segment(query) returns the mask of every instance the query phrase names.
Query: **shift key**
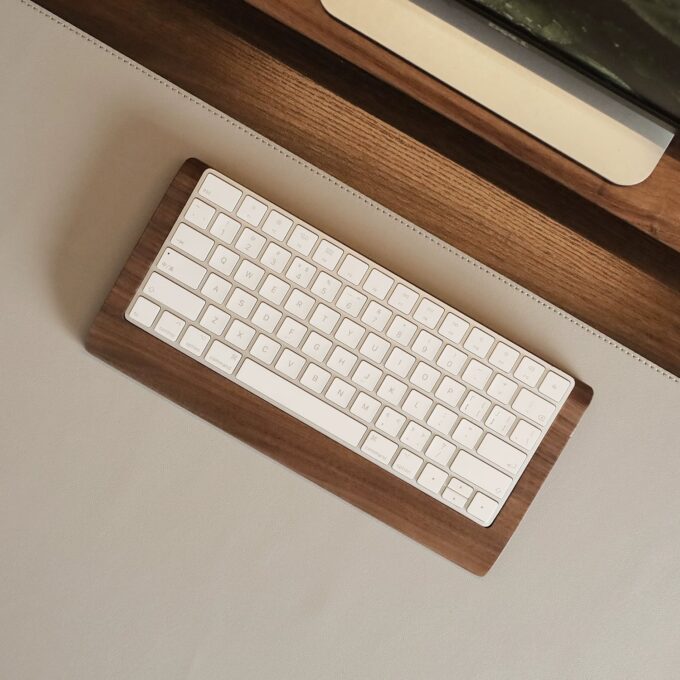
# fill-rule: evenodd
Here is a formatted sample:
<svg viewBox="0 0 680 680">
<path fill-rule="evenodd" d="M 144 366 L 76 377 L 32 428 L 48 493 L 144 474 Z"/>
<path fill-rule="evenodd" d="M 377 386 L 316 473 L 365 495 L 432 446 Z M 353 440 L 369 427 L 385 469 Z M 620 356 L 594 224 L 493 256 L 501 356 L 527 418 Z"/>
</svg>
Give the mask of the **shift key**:
<svg viewBox="0 0 680 680">
<path fill-rule="evenodd" d="M 144 294 L 148 297 L 153 299 L 171 310 L 176 312 L 189 319 L 195 321 L 205 304 L 203 299 L 191 293 L 180 286 L 160 275 L 154 272 L 150 277 L 144 288 Z"/>
</svg>

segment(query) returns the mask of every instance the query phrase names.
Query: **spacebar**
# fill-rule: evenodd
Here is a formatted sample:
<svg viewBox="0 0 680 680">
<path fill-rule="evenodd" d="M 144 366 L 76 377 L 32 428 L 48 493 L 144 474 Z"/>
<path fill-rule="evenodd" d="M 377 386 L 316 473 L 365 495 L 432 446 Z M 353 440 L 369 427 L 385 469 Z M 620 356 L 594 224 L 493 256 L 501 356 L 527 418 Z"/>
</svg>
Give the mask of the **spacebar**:
<svg viewBox="0 0 680 680">
<path fill-rule="evenodd" d="M 351 446 L 357 446 L 366 431 L 366 427 L 328 404 L 251 360 L 246 359 L 237 374 L 237 379 L 284 409 Z"/>
</svg>

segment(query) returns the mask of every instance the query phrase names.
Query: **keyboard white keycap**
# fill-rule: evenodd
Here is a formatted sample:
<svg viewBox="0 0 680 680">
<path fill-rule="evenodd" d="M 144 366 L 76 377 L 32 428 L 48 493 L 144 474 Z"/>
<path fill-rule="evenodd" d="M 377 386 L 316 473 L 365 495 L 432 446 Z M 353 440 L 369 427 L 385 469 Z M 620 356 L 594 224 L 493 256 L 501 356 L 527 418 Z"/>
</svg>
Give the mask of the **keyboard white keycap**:
<svg viewBox="0 0 680 680">
<path fill-rule="evenodd" d="M 329 372 L 314 364 L 309 364 L 300 382 L 305 386 L 317 393 L 322 393 L 331 377 Z"/>
<path fill-rule="evenodd" d="M 302 347 L 302 352 L 316 361 L 323 362 L 331 349 L 332 343 L 326 338 L 315 332 L 310 333 Z"/>
<path fill-rule="evenodd" d="M 398 412 L 389 407 L 385 407 L 381 412 L 376 422 L 376 427 L 390 436 L 397 436 L 406 421 L 406 418 Z"/>
<path fill-rule="evenodd" d="M 322 271 L 319 273 L 312 286 L 311 291 L 327 302 L 333 302 L 342 286 L 341 282 L 337 279 Z"/>
<path fill-rule="evenodd" d="M 510 436 L 511 441 L 517 444 L 527 450 L 531 450 L 538 441 L 540 437 L 541 431 L 534 426 L 523 420 L 520 420 Z"/>
<path fill-rule="evenodd" d="M 507 435 L 516 419 L 516 418 L 513 414 L 497 405 L 495 404 L 485 422 L 486 427 L 502 435 Z"/>
<path fill-rule="evenodd" d="M 211 300 L 219 304 L 223 303 L 228 293 L 232 287 L 231 283 L 213 273 L 211 273 L 206 280 L 201 290 L 202 294 Z"/>
<path fill-rule="evenodd" d="M 284 320 L 276 334 L 278 338 L 290 345 L 297 348 L 307 332 L 307 327 L 293 319 L 287 316 Z"/>
<path fill-rule="evenodd" d="M 402 450 L 399 454 L 393 465 L 393 469 L 409 479 L 414 479 L 420 468 L 423 462 L 422 458 L 406 450 Z"/>
<path fill-rule="evenodd" d="M 350 446 L 356 447 L 366 432 L 366 427 L 346 414 L 271 371 L 259 365 L 250 359 L 246 359 L 236 375 L 238 379 L 276 404 L 293 413 Z"/>
<path fill-rule="evenodd" d="M 201 356 L 210 340 L 210 336 L 206 333 L 193 326 L 190 326 L 183 335 L 180 345 L 182 348 L 186 349 L 197 356 Z"/>
<path fill-rule="evenodd" d="M 192 321 L 195 321 L 205 305 L 205 301 L 201 298 L 191 293 L 177 284 L 154 272 L 149 278 L 144 288 L 144 294 L 153 300 L 181 315 L 186 317 Z"/>
<path fill-rule="evenodd" d="M 225 345 L 215 340 L 212 344 L 205 357 L 206 361 L 223 373 L 228 375 L 232 374 L 242 357 L 240 353 Z"/>
<path fill-rule="evenodd" d="M 235 253 L 221 245 L 218 245 L 209 261 L 209 265 L 225 276 L 230 276 L 239 260 L 239 256 Z"/>
<path fill-rule="evenodd" d="M 487 394 L 501 403 L 505 404 L 509 404 L 518 387 L 516 383 L 502 375 L 497 374 L 493 379 L 487 390 Z"/>
<path fill-rule="evenodd" d="M 201 261 L 204 261 L 214 245 L 214 241 L 210 238 L 192 228 L 185 224 L 180 224 L 170 242 L 179 249 Z"/>
<path fill-rule="evenodd" d="M 222 242 L 231 244 L 241 227 L 240 223 L 234 219 L 220 212 L 210 230 L 210 233 Z"/>
<path fill-rule="evenodd" d="M 413 351 L 420 356 L 428 360 L 433 360 L 442 344 L 441 340 L 427 331 L 421 331 L 412 346 Z"/>
<path fill-rule="evenodd" d="M 399 404 L 407 390 L 407 386 L 390 375 L 387 375 L 382 382 L 377 392 L 378 396 L 389 403 L 395 405 Z"/>
<path fill-rule="evenodd" d="M 342 249 L 326 240 L 322 240 L 320 244 L 317 247 L 312 259 L 317 263 L 330 270 L 334 270 L 343 254 Z"/>
<path fill-rule="evenodd" d="M 265 220 L 262 226 L 262 231 L 280 241 L 284 241 L 289 231 L 293 224 L 293 220 L 290 218 L 275 210 L 272 210 Z"/>
<path fill-rule="evenodd" d="M 448 313 L 446 316 L 439 329 L 439 333 L 448 339 L 455 343 L 459 343 L 465 335 L 470 325 L 467 321 L 452 313 Z"/>
<path fill-rule="evenodd" d="M 227 309 L 245 318 L 249 317 L 257 301 L 256 297 L 237 287 L 231 295 L 226 305 Z"/>
<path fill-rule="evenodd" d="M 389 338 L 405 346 L 409 346 L 417 330 L 417 326 L 413 323 L 400 316 L 397 316 L 390 325 L 386 333 Z"/>
<path fill-rule="evenodd" d="M 460 383 L 445 375 L 435 393 L 435 396 L 446 404 L 452 407 L 456 407 L 466 390 L 466 388 Z"/>
<path fill-rule="evenodd" d="M 143 297 L 139 297 L 136 301 L 130 312 L 129 316 L 142 325 L 150 329 L 160 310 L 160 307 Z"/>
<path fill-rule="evenodd" d="M 393 279 L 378 270 L 372 269 L 363 285 L 363 289 L 372 296 L 382 300 L 384 300 L 394 281 Z"/>
<path fill-rule="evenodd" d="M 315 299 L 297 289 L 294 289 L 285 304 L 285 309 L 296 316 L 301 319 L 306 319 L 308 316 L 315 303 Z"/>
<path fill-rule="evenodd" d="M 354 350 L 358 345 L 365 333 L 365 329 L 363 327 L 349 319 L 343 319 L 335 334 L 335 338 L 340 342 L 344 343 Z"/>
<path fill-rule="evenodd" d="M 362 345 L 359 351 L 363 355 L 377 363 L 381 363 L 386 355 L 390 345 L 387 341 L 373 333 L 369 333 Z"/>
<path fill-rule="evenodd" d="M 441 373 L 430 365 L 424 362 L 419 362 L 412 374 L 410 378 L 411 383 L 419 387 L 427 392 L 431 392 L 441 375 Z"/>
<path fill-rule="evenodd" d="M 259 226 L 267 210 L 267 206 L 265 204 L 251 196 L 246 196 L 238 210 L 237 217 L 243 220 L 249 224 L 256 227 Z"/>
<path fill-rule="evenodd" d="M 376 432 L 372 431 L 366 438 L 361 450 L 385 465 L 390 464 L 398 447 L 397 444 Z"/>
<path fill-rule="evenodd" d="M 418 477 L 418 483 L 425 488 L 434 493 L 439 493 L 446 483 L 448 476 L 445 472 L 430 463 L 427 463 Z"/>
<path fill-rule="evenodd" d="M 563 399 L 567 392 L 570 385 L 569 381 L 552 371 L 549 371 L 541 383 L 539 390 L 540 393 L 557 402 Z"/>
<path fill-rule="evenodd" d="M 382 372 L 374 366 L 365 361 L 361 361 L 352 377 L 352 381 L 364 388 L 370 391 L 374 389 L 379 380 L 382 375 Z"/>
<path fill-rule="evenodd" d="M 156 332 L 173 342 L 176 341 L 185 325 L 184 321 L 170 312 L 164 311 L 161 316 L 155 327 Z"/>
<path fill-rule="evenodd" d="M 427 298 L 421 300 L 414 314 L 415 320 L 427 327 L 431 329 L 435 328 L 441 317 L 444 312 L 444 309 Z"/>
<path fill-rule="evenodd" d="M 399 311 L 405 314 L 410 314 L 418 299 L 418 294 L 414 291 L 398 282 L 389 298 L 388 304 Z"/>
<path fill-rule="evenodd" d="M 488 493 L 500 498 L 502 498 L 512 483 L 512 478 L 504 474 L 465 451 L 461 450 L 457 455 L 451 467 L 452 472 Z"/>
<path fill-rule="evenodd" d="M 411 390 L 402 405 L 402 410 L 411 416 L 420 420 L 424 420 L 433 403 L 433 401 L 416 390 Z"/>
<path fill-rule="evenodd" d="M 251 327 L 237 319 L 232 322 L 225 336 L 225 339 L 238 348 L 244 350 L 249 346 L 251 341 L 255 335 L 256 331 Z"/>
<path fill-rule="evenodd" d="M 448 441 L 439 436 L 435 436 L 430 443 L 425 452 L 425 456 L 430 459 L 447 468 L 455 452 L 455 446 Z"/>
<path fill-rule="evenodd" d="M 242 253 L 254 259 L 257 259 L 264 246 L 266 241 L 264 237 L 249 228 L 245 228 L 237 240 L 235 246 L 236 249 Z"/>
<path fill-rule="evenodd" d="M 338 378 L 334 378 L 326 393 L 326 398 L 330 401 L 344 408 L 348 405 L 352 397 L 354 396 L 356 389 L 352 386 Z"/>
<path fill-rule="evenodd" d="M 340 314 L 334 310 L 321 303 L 316 308 L 309 320 L 310 325 L 311 325 L 325 333 L 330 335 L 338 322 L 340 318 Z"/>
<path fill-rule="evenodd" d="M 381 405 L 379 401 L 370 396 L 365 393 L 361 392 L 355 400 L 350 410 L 356 416 L 367 422 L 372 422 Z"/>
<path fill-rule="evenodd" d="M 276 364 L 276 369 L 288 377 L 294 380 L 297 379 L 306 362 L 304 358 L 297 354 L 286 348 L 281 354 Z"/>
<path fill-rule="evenodd" d="M 278 310 L 265 303 L 260 303 L 252 317 L 252 323 L 260 329 L 271 334 L 278 324 L 283 314 Z"/>
<path fill-rule="evenodd" d="M 523 357 L 514 373 L 514 376 L 523 383 L 531 387 L 535 387 L 544 372 L 543 366 L 529 357 Z"/>
<path fill-rule="evenodd" d="M 343 376 L 349 376 L 349 375 L 357 360 L 357 357 L 338 345 L 333 351 L 327 362 L 327 367 Z"/>
<path fill-rule="evenodd" d="M 264 275 L 264 270 L 251 262 L 243 260 L 234 275 L 234 280 L 241 284 L 250 290 L 255 290 L 258 286 Z"/>
<path fill-rule="evenodd" d="M 363 261 L 354 256 L 355 255 L 348 254 L 342 262 L 338 270 L 338 276 L 355 285 L 359 285 L 364 275 L 368 269 L 368 265 Z"/>
<path fill-rule="evenodd" d="M 437 404 L 428 418 L 427 423 L 430 427 L 442 433 L 447 435 L 450 433 L 458 418 L 458 415 L 441 405 Z"/>
<path fill-rule="evenodd" d="M 290 289 L 290 285 L 270 273 L 265 279 L 260 289 L 259 294 L 265 299 L 277 305 L 281 303 Z"/>
<path fill-rule="evenodd" d="M 230 316 L 226 313 L 213 305 L 209 305 L 202 317 L 200 321 L 200 325 L 212 333 L 219 336 L 223 334 L 230 319 Z"/>
<path fill-rule="evenodd" d="M 286 278 L 291 281 L 296 285 L 302 287 L 307 287 L 317 270 L 313 265 L 296 256 L 286 272 Z"/>
<path fill-rule="evenodd" d="M 468 507 L 468 512 L 475 517 L 484 523 L 489 522 L 495 515 L 498 509 L 498 503 L 492 499 L 487 497 L 480 493 L 477 493 Z"/>
<path fill-rule="evenodd" d="M 390 353 L 385 363 L 386 368 L 403 378 L 407 376 L 415 362 L 415 358 L 398 347 L 395 347 Z"/>
<path fill-rule="evenodd" d="M 361 318 L 362 322 L 373 329 L 382 332 L 390 318 L 392 314 L 387 308 L 372 300 L 368 305 Z"/>
<path fill-rule="evenodd" d="M 450 480 L 447 488 L 448 488 L 457 493 L 467 500 L 469 499 L 473 492 L 473 488 L 455 477 L 452 477 Z"/>
<path fill-rule="evenodd" d="M 512 404 L 512 408 L 517 412 L 542 426 L 544 426 L 552 415 L 555 410 L 555 406 L 546 400 L 538 396 L 523 388 L 519 393 Z"/>
<path fill-rule="evenodd" d="M 221 208 L 229 212 L 233 211 L 241 197 L 243 192 L 220 178 L 212 174 L 208 174 L 204 180 L 199 190 L 199 195 L 207 199 Z"/>
<path fill-rule="evenodd" d="M 462 375 L 462 379 L 477 389 L 484 389 L 493 372 L 492 369 L 473 358 L 468 364 Z"/>
<path fill-rule="evenodd" d="M 463 508 L 468 500 L 465 497 L 448 487 L 443 491 L 442 496 L 446 501 L 459 508 Z"/>
<path fill-rule="evenodd" d="M 466 396 L 460 407 L 461 412 L 473 419 L 481 422 L 492 404 L 489 400 L 474 392 L 470 391 Z"/>
<path fill-rule="evenodd" d="M 455 348 L 450 345 L 446 345 L 437 360 L 437 365 L 452 375 L 457 375 L 464 365 L 468 357 L 465 353 Z"/>
<path fill-rule="evenodd" d="M 478 328 L 473 328 L 470 332 L 464 344 L 464 348 L 481 358 L 486 357 L 490 350 L 494 342 L 494 337 Z"/>
<path fill-rule="evenodd" d="M 511 445 L 492 434 L 487 433 L 477 448 L 477 453 L 497 466 L 515 476 L 523 466 L 526 459 L 526 455 Z"/>
<path fill-rule="evenodd" d="M 462 446 L 473 450 L 483 433 L 483 429 L 465 419 L 461 419 L 451 436 L 454 441 Z"/>
<path fill-rule="evenodd" d="M 290 252 L 274 243 L 270 242 L 260 260 L 262 264 L 278 273 L 282 273 L 286 267 L 289 260 L 292 256 Z"/>
<path fill-rule="evenodd" d="M 288 245 L 293 249 L 305 256 L 309 255 L 318 238 L 313 232 L 301 225 L 297 225 L 293 231 L 288 241 Z"/>
<path fill-rule="evenodd" d="M 494 349 L 489 358 L 489 363 L 498 368 L 506 372 L 511 373 L 520 355 L 518 351 L 511 347 L 501 342 L 499 342 Z"/>
<path fill-rule="evenodd" d="M 429 430 L 412 421 L 409 422 L 400 438 L 405 445 L 417 452 L 421 452 L 423 450 L 429 439 L 431 434 Z"/>
<path fill-rule="evenodd" d="M 280 344 L 269 337 L 262 334 L 259 334 L 249 352 L 255 357 L 259 359 L 264 363 L 268 365 L 273 362 L 281 346 Z"/>
<path fill-rule="evenodd" d="M 345 287 L 337 301 L 336 305 L 339 309 L 353 317 L 358 316 L 367 300 L 366 296 L 356 291 L 349 287 Z"/>
<path fill-rule="evenodd" d="M 206 229 L 215 213 L 215 209 L 211 206 L 198 199 L 194 199 L 185 213 L 185 217 L 186 221 L 193 225 L 202 229 Z"/>
</svg>

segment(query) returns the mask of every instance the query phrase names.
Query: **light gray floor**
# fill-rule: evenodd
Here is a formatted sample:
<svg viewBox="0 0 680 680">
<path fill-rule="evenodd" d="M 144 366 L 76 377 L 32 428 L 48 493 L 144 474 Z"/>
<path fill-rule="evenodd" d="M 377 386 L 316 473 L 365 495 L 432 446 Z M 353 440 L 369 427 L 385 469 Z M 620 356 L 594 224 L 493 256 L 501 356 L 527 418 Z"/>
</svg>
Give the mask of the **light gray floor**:
<svg viewBox="0 0 680 680">
<path fill-rule="evenodd" d="M 285 679 L 475 678 L 480 680 L 677 678 L 680 587 L 680 461 L 676 426 L 680 394 L 678 381 L 381 211 L 290 157 L 17 0 L 4 4 L 0 26 L 0 127 L 1 285 L 0 443 L 0 677 L 15 680 L 270 678 Z M 176 169 L 191 154 L 226 171 L 374 256 L 391 247 L 382 257 L 401 274 L 530 346 L 592 384 L 596 393 L 592 407 L 497 566 L 483 580 L 470 575 L 90 357 L 82 347 L 83 334 Z"/>
</svg>

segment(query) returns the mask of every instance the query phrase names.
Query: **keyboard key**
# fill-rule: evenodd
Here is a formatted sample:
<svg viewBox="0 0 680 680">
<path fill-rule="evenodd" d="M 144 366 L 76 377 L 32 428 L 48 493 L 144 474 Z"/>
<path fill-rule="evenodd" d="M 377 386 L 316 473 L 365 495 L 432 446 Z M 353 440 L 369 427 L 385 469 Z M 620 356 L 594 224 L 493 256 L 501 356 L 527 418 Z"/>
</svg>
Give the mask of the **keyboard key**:
<svg viewBox="0 0 680 680">
<path fill-rule="evenodd" d="M 304 358 L 297 354 L 286 348 L 281 354 L 276 364 L 276 369 L 288 377 L 294 380 L 297 379 L 306 362 Z"/>
<path fill-rule="evenodd" d="M 408 395 L 402 406 L 402 410 L 413 417 L 423 421 L 433 403 L 433 401 L 416 390 L 411 390 Z"/>
<path fill-rule="evenodd" d="M 240 349 L 245 350 L 249 345 L 255 334 L 255 330 L 236 318 L 231 325 L 225 336 L 225 339 L 232 344 Z"/>
<path fill-rule="evenodd" d="M 132 318 L 140 324 L 148 328 L 152 325 L 160 310 L 160 307 L 143 297 L 139 297 L 136 301 L 130 313 L 130 317 Z"/>
<path fill-rule="evenodd" d="M 515 476 L 523 465 L 526 459 L 526 455 L 514 447 L 492 434 L 487 433 L 477 449 L 479 455 L 493 463 L 498 467 L 505 470 Z"/>
<path fill-rule="evenodd" d="M 544 372 L 543 366 L 532 359 L 528 357 L 524 357 L 521 361 L 514 373 L 515 377 L 522 382 L 531 387 L 535 387 Z"/>
<path fill-rule="evenodd" d="M 418 484 L 431 491 L 438 494 L 446 483 L 448 476 L 446 473 L 430 463 L 427 463 L 418 477 Z"/>
<path fill-rule="evenodd" d="M 430 365 L 424 362 L 419 362 L 410 378 L 411 383 L 419 387 L 427 392 L 431 392 L 435 385 L 441 375 L 441 373 Z"/>
<path fill-rule="evenodd" d="M 486 357 L 494 342 L 494 338 L 492 336 L 478 328 L 474 328 L 469 334 L 464 344 L 464 348 L 481 358 Z"/>
<path fill-rule="evenodd" d="M 256 227 L 259 226 L 267 210 L 267 206 L 265 204 L 251 196 L 246 196 L 238 210 L 237 216 L 249 224 Z"/>
<path fill-rule="evenodd" d="M 194 199 L 185 213 L 185 220 L 193 225 L 202 229 L 206 229 L 215 213 L 215 209 L 202 201 L 198 199 Z"/>
<path fill-rule="evenodd" d="M 225 276 L 230 276 L 238 262 L 239 258 L 237 254 L 229 250 L 222 245 L 218 245 L 209 262 L 210 267 L 215 269 Z"/>
<path fill-rule="evenodd" d="M 516 397 L 512 405 L 514 410 L 541 425 L 545 425 L 555 411 L 555 406 L 546 400 L 534 394 L 523 388 Z"/>
<path fill-rule="evenodd" d="M 504 404 L 509 404 L 518 387 L 518 385 L 511 380 L 499 374 L 497 374 L 492 381 L 487 391 L 487 394 L 498 401 Z"/>
<path fill-rule="evenodd" d="M 406 450 L 402 450 L 399 454 L 393 465 L 393 469 L 409 479 L 415 478 L 423 462 L 423 460 L 418 456 Z"/>
<path fill-rule="evenodd" d="M 373 269 L 369 274 L 362 288 L 371 295 L 383 301 L 394 282 L 394 280 L 379 270 Z"/>
<path fill-rule="evenodd" d="M 376 427 L 390 436 L 397 436 L 406 421 L 405 417 L 390 407 L 385 407 L 380 414 L 376 422 Z"/>
<path fill-rule="evenodd" d="M 246 260 L 242 261 L 234 275 L 235 280 L 250 290 L 255 290 L 258 286 L 265 273 L 263 269 Z"/>
<path fill-rule="evenodd" d="M 520 355 L 518 351 L 503 343 L 499 342 L 494 349 L 489 358 L 489 363 L 506 372 L 511 372 L 517 361 Z"/>
<path fill-rule="evenodd" d="M 155 327 L 156 332 L 173 342 L 176 341 L 185 325 L 184 321 L 170 312 L 164 311 Z"/>
<path fill-rule="evenodd" d="M 270 400 L 341 441 L 353 447 L 358 445 L 365 433 L 367 428 L 359 422 L 269 370 L 246 358 L 236 377 L 255 391 L 265 395 Z"/>
<path fill-rule="evenodd" d="M 356 416 L 367 422 L 372 422 L 376 414 L 380 407 L 380 402 L 362 391 L 355 400 L 350 410 Z"/>
<path fill-rule="evenodd" d="M 232 374 L 241 359 L 242 355 L 238 352 L 215 340 L 205 356 L 206 362 L 226 374 Z"/>
<path fill-rule="evenodd" d="M 405 378 L 415 362 L 415 358 L 406 352 L 397 347 L 395 347 L 390 354 L 385 364 L 386 368 L 395 373 L 400 377 Z"/>
<path fill-rule="evenodd" d="M 361 450 L 385 465 L 389 465 L 398 447 L 397 444 L 386 438 L 375 431 L 369 433 Z"/>
<path fill-rule="evenodd" d="M 315 332 L 309 333 L 309 335 L 302 348 L 302 352 L 316 361 L 323 362 L 331 348 L 332 344 L 328 339 Z"/>
<path fill-rule="evenodd" d="M 382 332 L 392 314 L 388 309 L 372 300 L 367 307 L 361 319 L 366 324 L 377 331 Z"/>
<path fill-rule="evenodd" d="M 462 446 L 470 449 L 474 449 L 482 434 L 483 430 L 466 419 L 462 419 L 459 423 L 451 436 L 453 440 Z"/>
<path fill-rule="evenodd" d="M 411 341 L 417 330 L 417 326 L 411 322 L 398 315 L 392 322 L 387 332 L 387 336 L 391 339 L 405 346 L 410 346 Z"/>
<path fill-rule="evenodd" d="M 307 328 L 303 325 L 289 317 L 284 319 L 277 333 L 277 337 L 293 347 L 298 347 L 307 332 Z"/>
<path fill-rule="evenodd" d="M 400 403 L 408 387 L 403 383 L 388 375 L 386 376 L 377 392 L 378 396 L 389 403 L 396 405 Z"/>
<path fill-rule="evenodd" d="M 245 318 L 249 317 L 257 301 L 257 298 L 241 289 L 236 288 L 229 299 L 226 305 L 227 309 Z"/>
<path fill-rule="evenodd" d="M 470 390 L 460 407 L 461 412 L 473 419 L 481 422 L 492 403 L 489 400 Z"/>
<path fill-rule="evenodd" d="M 290 285 L 272 274 L 269 274 L 262 285 L 259 292 L 260 296 L 277 305 L 281 303 L 290 289 Z"/>
<path fill-rule="evenodd" d="M 433 360 L 442 344 L 440 339 L 426 331 L 421 331 L 412 346 L 412 348 L 415 353 L 428 360 Z"/>
<path fill-rule="evenodd" d="M 185 224 L 180 224 L 170 242 L 179 249 L 201 261 L 204 261 L 214 244 L 213 240 Z"/>
<path fill-rule="evenodd" d="M 236 249 L 254 259 L 258 258 L 266 241 L 264 237 L 249 228 L 245 228 L 237 240 L 235 246 Z"/>
<path fill-rule="evenodd" d="M 539 391 L 540 393 L 557 402 L 561 401 L 569 389 L 570 383 L 566 379 L 551 371 L 549 371 L 539 387 Z"/>
<path fill-rule="evenodd" d="M 512 478 L 504 474 L 465 451 L 460 451 L 457 455 L 450 469 L 457 475 L 483 490 L 499 498 L 503 496 L 512 483 Z"/>
<path fill-rule="evenodd" d="M 324 272 L 320 272 L 315 281 L 311 289 L 313 293 L 317 295 L 327 302 L 331 302 L 334 300 L 342 285 L 341 282 L 328 274 Z"/>
<path fill-rule="evenodd" d="M 447 468 L 456 450 L 454 445 L 439 436 L 435 436 L 430 443 L 425 453 L 426 457 L 434 461 Z"/>
<path fill-rule="evenodd" d="M 420 323 L 431 329 L 435 328 L 444 311 L 444 309 L 430 300 L 426 299 L 422 299 L 414 314 L 414 318 Z"/>
<path fill-rule="evenodd" d="M 539 429 L 523 420 L 520 420 L 514 430 L 510 438 L 515 443 L 527 450 L 531 450 L 538 441 L 541 433 Z"/>
<path fill-rule="evenodd" d="M 488 381 L 492 374 L 492 369 L 478 361 L 474 359 L 472 359 L 466 368 L 461 378 L 477 389 L 484 389 Z"/>
<path fill-rule="evenodd" d="M 277 355 L 281 345 L 267 336 L 260 334 L 256 339 L 250 351 L 253 356 L 259 359 L 264 363 L 268 365 L 272 363 Z"/>
<path fill-rule="evenodd" d="M 298 257 L 295 258 L 286 272 L 286 278 L 301 287 L 307 287 L 317 270 L 314 266 Z"/>
<path fill-rule="evenodd" d="M 352 377 L 352 381 L 370 391 L 374 389 L 382 374 L 380 370 L 365 361 L 361 361 Z"/>
<path fill-rule="evenodd" d="M 199 324 L 215 335 L 222 335 L 231 317 L 220 309 L 212 305 L 209 305 L 202 317 Z"/>
<path fill-rule="evenodd" d="M 430 437 L 430 431 L 411 420 L 406 427 L 401 437 L 401 441 L 406 445 L 418 452 L 421 452 L 427 443 Z"/>
<path fill-rule="evenodd" d="M 318 366 L 310 363 L 300 381 L 302 384 L 315 392 L 320 394 L 324 389 L 327 383 L 331 379 L 331 374 Z"/>
<path fill-rule="evenodd" d="M 230 184 L 212 174 L 208 174 L 204 180 L 199 190 L 199 195 L 209 200 L 221 208 L 230 212 L 233 211 L 241 197 L 243 192 Z"/>
<path fill-rule="evenodd" d="M 331 369 L 343 376 L 348 377 L 357 360 L 356 356 L 352 354 L 343 348 L 338 346 L 333 351 L 327 362 L 327 366 Z"/>
<path fill-rule="evenodd" d="M 330 270 L 334 270 L 339 261 L 342 256 L 343 252 L 339 247 L 326 240 L 322 240 L 315 252 L 312 259 L 317 263 L 325 267 Z"/>
<path fill-rule="evenodd" d="M 294 289 L 285 305 L 285 309 L 301 319 L 306 319 L 315 303 L 314 298 L 301 292 L 300 290 Z"/>
<path fill-rule="evenodd" d="M 348 287 L 345 287 L 336 303 L 337 307 L 351 316 L 357 317 L 367 300 L 366 296 Z"/>
<path fill-rule="evenodd" d="M 293 249 L 305 256 L 308 256 L 315 244 L 318 238 L 314 233 L 301 225 L 297 225 L 295 228 L 288 241 L 288 245 Z"/>
<path fill-rule="evenodd" d="M 400 283 L 397 284 L 388 301 L 389 305 L 405 314 L 410 314 L 418 298 L 418 294 Z"/>
<path fill-rule="evenodd" d="M 326 393 L 326 398 L 330 401 L 344 408 L 348 405 L 356 390 L 354 387 L 336 377 L 332 382 Z"/>
<path fill-rule="evenodd" d="M 463 352 L 447 344 L 437 360 L 437 365 L 453 375 L 457 375 L 460 371 L 467 360 L 468 356 Z"/>
<path fill-rule="evenodd" d="M 498 508 L 498 503 L 480 493 L 477 493 L 468 507 L 468 512 L 475 517 L 484 523 L 489 522 L 494 516 Z"/>
<path fill-rule="evenodd" d="M 456 507 L 463 508 L 468 500 L 465 497 L 458 493 L 447 487 L 444 491 L 442 495 L 445 500 Z"/>
<path fill-rule="evenodd" d="M 293 224 L 293 220 L 279 212 L 275 210 L 272 210 L 265 220 L 262 226 L 262 231 L 280 241 L 284 241 L 289 231 Z"/>
<path fill-rule="evenodd" d="M 274 243 L 270 243 L 267 247 L 260 261 L 267 267 L 278 273 L 283 273 L 287 263 L 291 256 L 291 253 L 283 248 Z"/>
<path fill-rule="evenodd" d="M 325 305 L 320 303 L 316 308 L 309 321 L 309 324 L 327 334 L 331 334 L 340 318 L 340 314 Z"/>
<path fill-rule="evenodd" d="M 177 284 L 154 272 L 149 278 L 144 288 L 144 294 L 164 306 L 193 321 L 195 321 L 205 305 L 205 301 L 201 298 L 189 292 Z"/>
<path fill-rule="evenodd" d="M 336 339 L 353 349 L 355 349 L 358 345 L 365 332 L 364 328 L 358 324 L 348 319 L 344 319 L 341 323 L 335 335 Z"/>
<path fill-rule="evenodd" d="M 459 343 L 462 339 L 467 331 L 470 325 L 467 321 L 452 313 L 448 313 L 443 322 L 439 330 L 439 333 L 448 339 L 455 343 Z"/>
<path fill-rule="evenodd" d="M 210 340 L 210 336 L 191 325 L 184 334 L 180 343 L 180 346 L 197 356 L 201 356 Z"/>
<path fill-rule="evenodd" d="M 220 213 L 213 224 L 210 230 L 210 233 L 224 243 L 231 243 L 242 226 L 238 221 L 222 213 Z"/>
<path fill-rule="evenodd" d="M 461 481 L 455 477 L 452 477 L 450 480 L 447 488 L 448 488 L 457 493 L 467 500 L 469 499 L 473 492 L 473 488 Z"/>
<path fill-rule="evenodd" d="M 389 343 L 373 333 L 369 333 L 359 351 L 363 355 L 377 363 L 381 363 L 385 356 L 389 348 Z"/>
<path fill-rule="evenodd" d="M 511 428 L 516 418 L 513 414 L 497 405 L 495 405 L 492 409 L 490 414 L 485 423 L 488 428 L 502 435 L 507 435 Z"/>
<path fill-rule="evenodd" d="M 339 276 L 344 279 L 357 286 L 361 281 L 368 268 L 367 264 L 361 260 L 350 254 L 348 254 L 343 261 L 338 271 Z"/>
<path fill-rule="evenodd" d="M 456 407 L 466 390 L 464 386 L 456 381 L 446 376 L 445 376 L 441 382 L 435 393 L 435 396 L 446 404 L 452 407 Z"/>
<path fill-rule="evenodd" d="M 267 304 L 263 302 L 257 308 L 252 318 L 252 323 L 262 330 L 268 333 L 272 333 L 278 324 L 282 316 L 281 312 Z"/>
<path fill-rule="evenodd" d="M 447 435 L 450 433 L 458 418 L 456 414 L 437 403 L 427 421 L 427 424 L 434 429 L 442 433 Z"/>
</svg>

